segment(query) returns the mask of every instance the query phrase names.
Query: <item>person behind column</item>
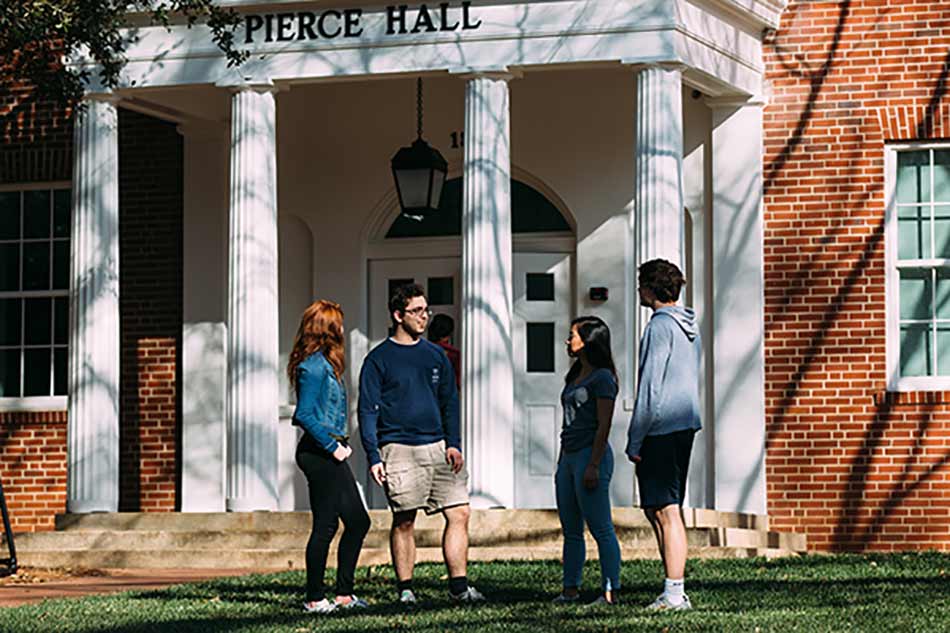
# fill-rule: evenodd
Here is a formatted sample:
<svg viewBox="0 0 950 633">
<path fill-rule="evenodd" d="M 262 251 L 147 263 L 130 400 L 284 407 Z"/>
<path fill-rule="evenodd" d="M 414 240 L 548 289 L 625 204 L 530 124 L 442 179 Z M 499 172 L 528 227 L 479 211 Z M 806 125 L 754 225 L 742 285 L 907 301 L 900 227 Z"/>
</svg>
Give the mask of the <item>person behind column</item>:
<svg viewBox="0 0 950 633">
<path fill-rule="evenodd" d="M 329 301 L 319 300 L 310 305 L 303 313 L 288 363 L 287 374 L 296 390 L 297 402 L 292 422 L 305 430 L 296 448 L 296 462 L 306 476 L 313 522 L 306 550 L 307 577 L 305 611 L 315 613 L 328 613 L 336 609 L 365 608 L 367 603 L 354 595 L 354 574 L 363 541 L 370 527 L 370 518 L 364 506 L 351 470 L 346 461 L 352 453 L 347 436 L 347 398 L 343 382 L 344 366 L 344 342 L 343 313 L 339 305 Z M 335 598 L 332 603 L 325 596 L 324 578 L 329 548 L 341 519 L 345 529 L 339 542 Z"/>
<path fill-rule="evenodd" d="M 419 508 L 428 514 L 441 513 L 445 520 L 442 548 L 448 571 L 449 594 L 459 602 L 483 601 L 485 597 L 467 582 L 469 499 L 467 487 L 468 477 L 461 449 L 458 395 L 450 362 L 439 346 L 421 338 L 431 314 L 423 288 L 410 283 L 397 289 L 388 303 L 394 330 L 393 335 L 369 352 L 360 374 L 359 417 L 362 441 L 374 480 L 384 488 L 393 516 L 390 541 L 400 603 L 411 605 L 416 602 L 412 581 L 415 558 L 414 522 Z"/>
<path fill-rule="evenodd" d="M 433 317 L 428 329 L 428 339 L 443 349 L 448 357 L 454 371 L 455 377 L 456 387 L 460 389 L 460 350 L 451 344 L 451 338 L 454 332 L 455 322 L 450 316 L 443 314 L 438 314 Z"/>
<path fill-rule="evenodd" d="M 620 584 L 620 548 L 611 517 L 609 490 L 614 464 L 613 454 L 608 441 L 618 386 L 615 367 L 612 357 L 609 327 L 599 317 L 584 316 L 573 320 L 566 344 L 568 354 L 574 361 L 566 376 L 561 398 L 564 413 L 561 437 L 561 447 L 555 478 L 557 506 L 563 534 L 563 590 L 553 602 L 562 604 L 578 602 L 585 556 L 584 523 L 588 526 L 597 544 L 601 571 L 601 594 L 594 603 L 616 604 Z"/>
<path fill-rule="evenodd" d="M 641 505 L 654 530 L 666 575 L 664 591 L 648 608 L 652 610 L 670 610 L 691 609 L 691 603 L 684 591 L 684 576 L 687 553 L 687 539 L 682 513 L 689 464 L 694 435 L 701 427 L 699 408 L 699 372 L 701 360 L 701 342 L 695 315 L 691 309 L 675 305 L 685 280 L 677 265 L 656 258 L 639 267 L 639 293 L 641 305 L 653 309 L 653 314 L 642 335 L 639 353 L 639 379 L 635 407 L 628 431 L 627 456 L 635 464 Z"/>
</svg>

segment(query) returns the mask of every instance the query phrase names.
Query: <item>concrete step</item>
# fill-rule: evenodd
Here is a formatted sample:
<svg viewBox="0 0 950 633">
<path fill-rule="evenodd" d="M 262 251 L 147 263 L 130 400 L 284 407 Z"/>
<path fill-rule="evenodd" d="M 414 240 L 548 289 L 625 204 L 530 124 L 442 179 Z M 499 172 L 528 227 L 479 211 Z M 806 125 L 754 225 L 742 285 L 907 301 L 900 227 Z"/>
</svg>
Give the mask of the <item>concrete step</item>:
<svg viewBox="0 0 950 633">
<path fill-rule="evenodd" d="M 228 552 L 209 550 L 92 550 L 26 551 L 20 557 L 20 565 L 32 567 L 111 568 L 211 568 L 273 570 L 303 569 L 305 565 L 303 548 L 290 549 L 251 549 Z M 546 546 L 533 548 L 483 547 L 470 549 L 470 560 L 477 561 L 510 560 L 560 560 L 561 547 Z M 726 547 L 690 547 L 689 556 L 695 558 L 743 558 L 755 556 L 776 557 L 794 555 L 794 551 L 762 548 Z M 387 548 L 363 548 L 359 561 L 359 565 L 390 565 L 390 556 Z M 620 548 L 623 559 L 659 559 L 656 547 L 624 547 Z M 417 549 L 417 561 L 422 562 L 442 562 L 441 548 L 426 547 Z M 597 548 L 588 547 L 588 558 L 597 559 Z M 331 555 L 330 562 L 335 563 L 335 556 Z"/>
<path fill-rule="evenodd" d="M 249 513 L 128 513 L 65 515 L 57 517 L 57 531 L 17 535 L 18 558 L 22 565 L 40 567 L 138 568 L 204 568 L 208 567 L 273 569 L 302 568 L 311 525 L 310 512 L 257 512 Z M 560 558 L 562 542 L 560 523 L 555 510 L 473 510 L 470 526 L 471 560 L 535 560 Z M 769 531 L 767 517 L 689 509 L 685 513 L 690 556 L 707 557 L 780 556 L 806 552 L 805 535 Z M 653 532 L 640 510 L 633 508 L 615 508 L 612 516 L 625 558 L 657 558 Z M 372 525 L 359 561 L 362 565 L 389 564 L 388 540 L 391 517 L 389 511 L 370 511 Z M 417 516 L 416 533 L 419 560 L 441 561 L 442 516 Z M 596 556 L 596 545 L 588 533 L 586 537 L 588 553 Z M 331 562 L 335 560 L 336 541 L 331 547 Z"/>
<path fill-rule="evenodd" d="M 197 530 L 188 532 L 177 530 L 69 530 L 58 532 L 42 532 L 19 535 L 16 542 L 19 552 L 55 550 L 143 550 L 174 549 L 230 551 L 268 549 L 291 549 L 304 547 L 310 534 L 308 530 Z M 689 546 L 725 546 L 803 550 L 805 542 L 796 535 L 735 528 L 687 528 Z M 561 529 L 536 529 L 519 527 L 491 531 L 470 529 L 470 547 L 560 547 Z M 652 528 L 618 525 L 616 531 L 621 544 L 630 547 L 651 547 L 655 541 Z M 417 547 L 440 547 L 443 527 L 416 528 Z M 363 547 L 386 549 L 389 541 L 389 529 L 374 527 L 367 535 Z M 586 540 L 593 544 L 589 533 Z"/>
<path fill-rule="evenodd" d="M 56 531 L 86 530 L 148 530 L 181 531 L 208 530 L 212 531 L 247 530 L 306 531 L 310 529 L 311 517 L 308 511 L 293 512 L 205 513 L 114 513 L 62 514 L 56 516 Z M 556 510 L 492 509 L 474 509 L 470 525 L 473 531 L 481 530 L 492 531 L 504 528 L 522 528 L 559 530 L 560 526 Z M 683 509 L 686 527 L 735 528 L 768 530 L 768 516 L 699 509 Z M 640 508 L 613 508 L 614 523 L 619 527 L 650 527 Z M 374 528 L 388 529 L 391 515 L 388 510 L 369 510 Z M 420 512 L 416 524 L 418 529 L 440 528 L 443 520 L 440 515 L 427 516 Z"/>
</svg>

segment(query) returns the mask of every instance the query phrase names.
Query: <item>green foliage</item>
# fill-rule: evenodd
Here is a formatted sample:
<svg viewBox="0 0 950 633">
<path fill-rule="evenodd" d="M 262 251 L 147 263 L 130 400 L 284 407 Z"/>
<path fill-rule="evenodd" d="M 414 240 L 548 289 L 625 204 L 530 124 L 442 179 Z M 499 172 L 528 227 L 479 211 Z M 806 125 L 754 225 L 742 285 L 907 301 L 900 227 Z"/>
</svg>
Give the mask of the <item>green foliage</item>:
<svg viewBox="0 0 950 633">
<path fill-rule="evenodd" d="M 117 87 L 124 61 L 124 54 L 130 42 L 122 31 L 131 25 L 130 14 L 141 14 L 150 24 L 168 26 L 174 23 L 184 23 L 190 27 L 200 23 L 207 23 L 214 41 L 225 55 L 230 66 L 240 65 L 248 54 L 235 46 L 234 29 L 240 22 L 240 16 L 233 10 L 217 6 L 213 0 L 0 0 L 0 58 L 5 62 L 5 81 L 12 79 L 25 81 L 36 88 L 39 96 L 65 106 L 73 105 L 81 96 L 90 76 L 87 70 L 62 64 L 63 55 L 71 51 L 81 51 L 97 62 L 100 69 L 100 81 L 108 88 Z"/>
<path fill-rule="evenodd" d="M 371 602 L 371 608 L 363 613 L 344 612 L 322 617 L 301 612 L 305 574 L 301 571 L 223 579 L 154 591 L 53 601 L 0 611 L 0 632 L 118 632 L 175 631 L 208 633 L 225 632 L 387 631 L 428 632 L 454 631 L 491 632 L 570 631 L 600 632 L 615 631 L 806 631 L 950 631 L 950 554 L 921 554 L 814 556 L 768 561 L 764 559 L 689 561 L 686 587 L 695 607 L 692 612 L 653 614 L 642 610 L 662 588 L 662 570 L 659 561 L 627 561 L 622 569 L 622 604 L 616 607 L 553 606 L 549 601 L 560 589 L 560 565 L 555 562 L 514 562 L 472 563 L 468 578 L 490 598 L 486 605 L 464 606 L 453 604 L 447 597 L 443 565 L 419 565 L 415 582 L 420 604 L 410 612 L 396 605 L 392 568 L 387 566 L 364 568 L 357 572 L 357 593 Z M 594 598 L 600 571 L 595 563 L 588 563 L 585 573 L 587 601 Z"/>
</svg>

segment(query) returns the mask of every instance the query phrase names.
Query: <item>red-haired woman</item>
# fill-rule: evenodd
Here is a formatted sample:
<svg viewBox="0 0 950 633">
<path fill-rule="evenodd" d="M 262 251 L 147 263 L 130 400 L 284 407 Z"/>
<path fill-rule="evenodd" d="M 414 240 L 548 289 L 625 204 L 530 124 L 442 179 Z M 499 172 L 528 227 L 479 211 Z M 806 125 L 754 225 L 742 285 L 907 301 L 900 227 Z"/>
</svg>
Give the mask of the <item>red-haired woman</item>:
<svg viewBox="0 0 950 633">
<path fill-rule="evenodd" d="M 347 402 L 343 379 L 345 363 L 344 348 L 343 312 L 338 304 L 320 299 L 304 310 L 287 367 L 288 376 L 296 388 L 297 402 L 293 422 L 305 431 L 297 447 L 296 462 L 307 478 L 313 526 L 306 550 L 307 580 L 305 611 L 313 613 L 328 613 L 339 608 L 367 607 L 366 602 L 353 595 L 354 574 L 362 544 L 370 525 L 370 519 L 361 499 L 353 474 L 346 461 L 352 452 L 347 442 Z M 330 543 L 341 519 L 345 529 L 339 542 L 335 601 L 331 602 L 325 596 L 324 577 Z"/>
</svg>

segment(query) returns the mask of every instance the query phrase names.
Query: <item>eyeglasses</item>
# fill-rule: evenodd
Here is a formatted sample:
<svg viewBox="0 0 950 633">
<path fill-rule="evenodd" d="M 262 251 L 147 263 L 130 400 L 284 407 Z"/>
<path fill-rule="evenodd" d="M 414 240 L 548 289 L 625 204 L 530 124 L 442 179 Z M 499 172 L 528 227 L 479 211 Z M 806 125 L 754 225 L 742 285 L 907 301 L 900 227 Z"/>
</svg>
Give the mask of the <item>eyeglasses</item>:
<svg viewBox="0 0 950 633">
<path fill-rule="evenodd" d="M 404 314 L 412 315 L 417 318 L 421 317 L 424 313 L 427 317 L 431 317 L 433 313 L 431 308 L 425 307 L 419 307 L 408 310 L 404 310 Z"/>
</svg>

